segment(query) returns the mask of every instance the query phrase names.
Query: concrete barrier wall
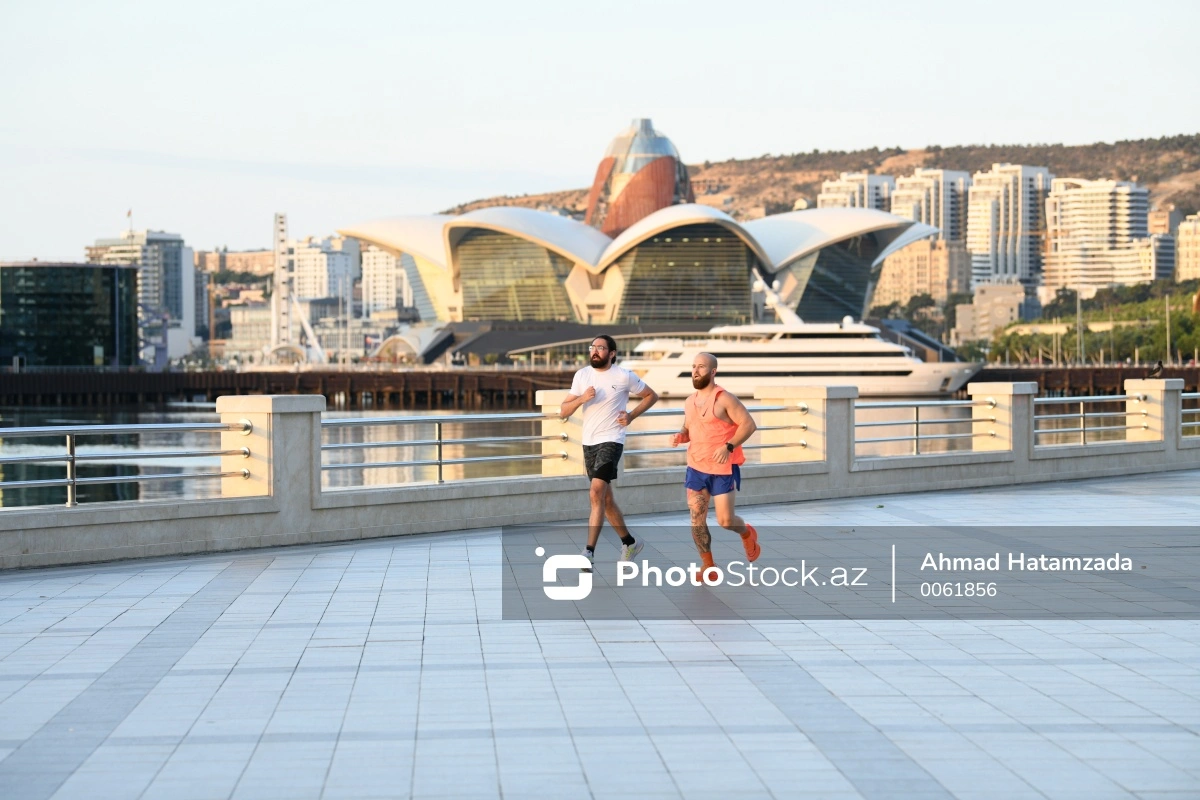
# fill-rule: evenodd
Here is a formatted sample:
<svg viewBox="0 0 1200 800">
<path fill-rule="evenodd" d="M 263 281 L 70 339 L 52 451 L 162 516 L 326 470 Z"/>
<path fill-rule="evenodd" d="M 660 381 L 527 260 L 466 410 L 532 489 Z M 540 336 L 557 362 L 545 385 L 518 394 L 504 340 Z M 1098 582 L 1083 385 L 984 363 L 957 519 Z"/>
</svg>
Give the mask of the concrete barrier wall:
<svg viewBox="0 0 1200 800">
<path fill-rule="evenodd" d="M 490 528 L 509 524 L 582 520 L 588 515 L 587 482 L 583 473 L 579 419 L 545 421 L 544 434 L 567 433 L 567 441 L 546 441 L 548 453 L 567 452 L 567 458 L 544 460 L 543 475 L 441 484 L 321 491 L 320 433 L 323 396 L 223 396 L 216 407 L 223 421 L 251 420 L 252 434 L 224 434 L 225 446 L 251 447 L 251 459 L 238 459 L 237 467 L 250 466 L 251 478 L 224 478 L 221 499 L 189 502 L 113 503 L 0 510 L 0 568 L 9 569 L 283 545 L 341 541 L 429 532 Z M 763 442 L 790 445 L 763 451 L 763 463 L 745 465 L 739 507 L 817 499 L 1059 481 L 1200 467 L 1200 438 L 1180 436 L 1180 379 L 1126 381 L 1126 392 L 1145 398 L 1130 402 L 1131 419 L 1143 422 L 1124 442 L 1048 447 L 1034 446 L 1033 383 L 972 383 L 972 398 L 993 401 L 973 408 L 974 449 L 941 454 L 877 458 L 855 458 L 854 405 L 857 393 L 853 387 L 760 389 L 756 402 L 787 409 L 763 414 L 762 425 L 804 426 L 762 433 Z M 686 510 L 681 467 L 625 471 L 618 482 L 618 499 L 628 514 Z M 538 403 L 555 414 L 564 392 L 539 392 Z"/>
</svg>

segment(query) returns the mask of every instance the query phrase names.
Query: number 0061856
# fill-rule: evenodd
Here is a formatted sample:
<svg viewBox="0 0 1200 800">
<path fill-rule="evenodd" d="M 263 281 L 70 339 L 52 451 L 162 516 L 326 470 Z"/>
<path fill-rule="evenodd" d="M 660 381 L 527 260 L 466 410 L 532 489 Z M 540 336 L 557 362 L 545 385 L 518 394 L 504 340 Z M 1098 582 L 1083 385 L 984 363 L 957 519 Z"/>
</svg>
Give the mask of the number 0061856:
<svg viewBox="0 0 1200 800">
<path fill-rule="evenodd" d="M 996 596 L 997 592 L 996 582 L 970 582 L 965 583 L 957 582 L 945 582 L 943 583 L 920 583 L 921 597 L 991 597 Z"/>
</svg>

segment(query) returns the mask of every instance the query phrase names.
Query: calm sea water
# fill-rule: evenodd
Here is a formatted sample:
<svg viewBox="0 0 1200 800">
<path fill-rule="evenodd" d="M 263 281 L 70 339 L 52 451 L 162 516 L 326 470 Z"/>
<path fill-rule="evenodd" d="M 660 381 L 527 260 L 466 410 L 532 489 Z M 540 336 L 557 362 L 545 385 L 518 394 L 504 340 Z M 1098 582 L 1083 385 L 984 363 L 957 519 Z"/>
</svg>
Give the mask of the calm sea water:
<svg viewBox="0 0 1200 800">
<path fill-rule="evenodd" d="M 436 446 L 418 443 L 436 439 L 436 426 L 432 420 L 402 424 L 388 424 L 324 429 L 322 444 L 373 444 L 365 448 L 324 450 L 324 465 L 354 465 L 352 468 L 323 470 L 322 485 L 331 490 L 367 486 L 391 486 L 438 480 L 436 465 L 399 465 L 436 459 Z M 480 423 L 455 422 L 464 412 L 335 411 L 326 413 L 325 419 L 352 417 L 409 417 L 442 419 L 443 459 L 451 461 L 502 456 L 533 456 L 541 453 L 541 442 L 462 442 L 468 440 L 538 436 L 540 425 L 534 421 L 499 420 Z M 148 411 L 129 408 L 89 409 L 57 408 L 0 408 L 0 427 L 18 426 L 219 422 L 211 406 Z M 78 487 L 79 503 L 125 500 L 201 499 L 219 496 L 219 478 L 160 480 Z M 179 432 L 78 438 L 78 454 L 136 454 L 151 451 L 192 451 L 219 448 L 219 433 Z M 219 457 L 192 457 L 109 459 L 79 464 L 78 477 L 149 476 L 183 472 L 218 471 Z M 444 464 L 441 476 L 445 481 L 539 474 L 543 466 L 540 459 L 469 462 Z M 682 415 L 653 415 L 634 421 L 626 451 L 669 448 L 669 436 L 682 425 Z M 857 421 L 895 421 L 892 425 L 858 429 L 859 439 L 909 437 L 914 432 L 912 408 L 858 410 Z M 921 435 L 969 433 L 971 425 L 952 422 L 971 418 L 970 407 L 921 409 Z M 0 506 L 52 505 L 66 503 L 66 487 L 0 488 Z M 63 454 L 65 449 L 63 438 L 0 439 L 0 457 Z M 0 464 L 0 482 L 65 478 L 62 462 Z M 683 448 L 672 452 L 641 455 L 629 452 L 626 469 L 683 465 Z M 912 454 L 911 440 L 857 444 L 858 457 Z M 921 442 L 921 453 L 971 449 L 971 439 L 946 439 Z M 1067 444 L 1078 440 L 1077 434 L 1039 436 L 1038 444 Z M 1122 431 L 1098 433 L 1089 440 L 1124 439 Z M 683 400 L 665 400 L 659 408 L 681 408 Z M 748 463 L 760 461 L 760 451 L 746 450 Z M 1053 427 L 1075 427 L 1078 421 L 1055 420 Z M 1061 413 L 1067 409 L 1041 407 L 1039 413 Z M 748 444 L 758 444 L 757 434 Z"/>
</svg>

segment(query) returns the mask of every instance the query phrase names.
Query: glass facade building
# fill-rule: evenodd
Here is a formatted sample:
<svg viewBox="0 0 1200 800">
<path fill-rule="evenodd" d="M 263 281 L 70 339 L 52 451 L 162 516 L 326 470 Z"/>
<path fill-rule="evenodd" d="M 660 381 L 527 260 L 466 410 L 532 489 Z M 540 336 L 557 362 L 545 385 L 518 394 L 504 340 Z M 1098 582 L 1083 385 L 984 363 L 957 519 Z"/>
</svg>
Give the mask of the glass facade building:
<svg viewBox="0 0 1200 800">
<path fill-rule="evenodd" d="M 449 218 L 383 220 L 343 232 L 399 253 L 412 281 L 415 302 L 426 321 L 553 321 L 604 324 L 706 322 L 712 325 L 754 323 L 765 313 L 762 300 L 754 297 L 756 274 L 773 284 L 787 306 L 809 322 L 830 322 L 866 314 L 886 256 L 907 244 L 938 233 L 930 226 L 875 210 L 855 208 L 818 209 L 790 212 L 741 223 L 718 209 L 697 204 L 681 204 L 659 209 L 614 238 L 569 217 L 522 208 L 492 207 Z"/>
<path fill-rule="evenodd" d="M 573 321 L 575 316 L 563 283 L 574 265 L 570 260 L 534 242 L 507 234 L 486 229 L 472 229 L 465 234 L 456 247 L 456 260 L 461 288 L 464 320 L 491 320 L 522 321 L 526 320 Z"/>
<path fill-rule="evenodd" d="M 848 315 L 860 320 L 867 312 L 872 288 L 878 281 L 883 265 L 871 266 L 879 259 L 882 249 L 874 234 L 865 234 L 834 243 L 793 262 L 774 274 L 774 279 L 780 282 L 780 294 L 802 319 L 811 322 L 836 322 Z"/>
<path fill-rule="evenodd" d="M 138 364 L 138 268 L 127 265 L 22 263 L 0 263 L 0 364 L 9 365 L 14 356 L 21 356 L 27 366 L 129 366 Z"/>
<path fill-rule="evenodd" d="M 716 324 L 735 324 L 752 322 L 751 288 L 751 270 L 760 267 L 759 260 L 743 241 L 723 226 L 702 224 L 678 227 L 643 241 L 617 259 L 609 269 L 619 269 L 625 285 L 616 322 L 639 323 L 706 320 Z"/>
</svg>

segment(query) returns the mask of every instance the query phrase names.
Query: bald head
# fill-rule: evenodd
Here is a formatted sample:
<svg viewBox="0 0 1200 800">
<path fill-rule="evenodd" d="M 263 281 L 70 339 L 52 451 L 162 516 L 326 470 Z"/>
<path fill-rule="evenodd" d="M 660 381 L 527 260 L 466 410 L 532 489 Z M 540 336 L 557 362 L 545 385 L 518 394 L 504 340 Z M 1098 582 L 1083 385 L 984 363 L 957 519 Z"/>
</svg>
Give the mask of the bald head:
<svg viewBox="0 0 1200 800">
<path fill-rule="evenodd" d="M 694 388 L 701 390 L 705 389 L 711 384 L 716 373 L 717 359 L 710 353 L 699 353 L 693 358 L 692 369 L 692 380 Z"/>
</svg>

